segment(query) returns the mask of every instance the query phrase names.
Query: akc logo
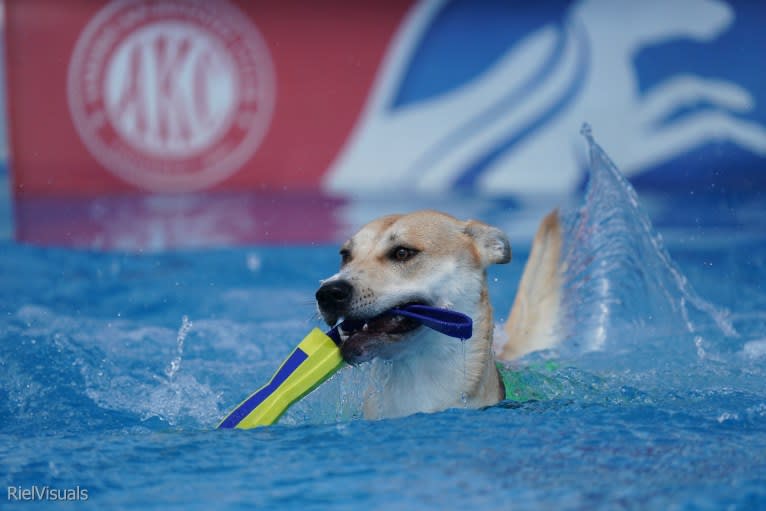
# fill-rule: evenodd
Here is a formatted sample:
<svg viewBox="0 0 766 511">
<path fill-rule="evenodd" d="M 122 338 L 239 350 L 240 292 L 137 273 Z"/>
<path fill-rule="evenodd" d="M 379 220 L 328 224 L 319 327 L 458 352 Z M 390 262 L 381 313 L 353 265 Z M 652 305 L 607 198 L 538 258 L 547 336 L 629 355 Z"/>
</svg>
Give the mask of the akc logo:
<svg viewBox="0 0 766 511">
<path fill-rule="evenodd" d="M 88 150 L 107 169 L 130 183 L 152 191 L 176 192 L 203 189 L 223 180 L 235 172 L 254 154 L 267 131 L 275 104 L 275 81 L 272 63 L 264 40 L 245 14 L 226 2 L 200 2 L 185 0 L 129 0 L 110 3 L 91 20 L 78 40 L 69 66 L 68 100 L 75 127 Z"/>
</svg>

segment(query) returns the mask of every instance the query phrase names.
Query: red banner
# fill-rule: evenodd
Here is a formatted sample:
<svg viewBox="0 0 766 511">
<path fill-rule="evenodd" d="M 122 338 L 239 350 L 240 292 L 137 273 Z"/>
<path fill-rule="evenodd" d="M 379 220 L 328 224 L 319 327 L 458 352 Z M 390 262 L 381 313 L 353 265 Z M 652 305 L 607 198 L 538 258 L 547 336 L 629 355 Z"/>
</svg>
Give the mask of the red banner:
<svg viewBox="0 0 766 511">
<path fill-rule="evenodd" d="M 6 6 L 9 128 L 13 179 L 16 197 L 82 195 L 94 197 L 131 191 L 180 192 L 199 190 L 316 190 L 321 177 L 341 149 L 359 115 L 391 38 L 405 15 L 411 2 L 304 2 L 277 0 L 245 1 L 131 0 L 120 2 L 37 0 L 8 0 Z"/>
</svg>

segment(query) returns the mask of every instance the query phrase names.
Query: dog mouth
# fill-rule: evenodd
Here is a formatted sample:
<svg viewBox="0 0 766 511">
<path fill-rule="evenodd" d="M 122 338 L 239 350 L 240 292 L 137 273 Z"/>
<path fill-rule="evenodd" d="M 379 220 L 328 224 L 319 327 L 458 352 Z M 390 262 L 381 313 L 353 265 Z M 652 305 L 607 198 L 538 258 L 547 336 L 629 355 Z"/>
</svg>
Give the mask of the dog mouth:
<svg viewBox="0 0 766 511">
<path fill-rule="evenodd" d="M 406 335 L 418 329 L 422 326 L 419 321 L 390 312 L 384 312 L 383 314 L 366 319 L 350 318 L 343 322 L 339 330 L 341 339 L 341 353 L 345 361 L 351 364 L 356 365 L 366 362 L 377 356 L 385 358 L 389 355 L 391 344 L 402 339 Z M 401 305 L 422 304 L 424 302 L 409 302 Z"/>
</svg>

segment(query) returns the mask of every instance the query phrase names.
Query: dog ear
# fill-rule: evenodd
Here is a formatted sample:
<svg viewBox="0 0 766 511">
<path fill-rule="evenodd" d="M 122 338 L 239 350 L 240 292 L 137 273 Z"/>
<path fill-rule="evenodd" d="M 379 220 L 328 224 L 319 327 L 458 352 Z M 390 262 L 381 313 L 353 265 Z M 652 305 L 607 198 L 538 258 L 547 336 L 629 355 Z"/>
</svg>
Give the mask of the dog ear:
<svg viewBox="0 0 766 511">
<path fill-rule="evenodd" d="M 486 267 L 492 264 L 503 264 L 508 263 L 511 259 L 511 249 L 509 241 L 504 232 L 497 228 L 475 220 L 469 220 L 465 225 L 464 232 L 474 240 L 477 249 L 480 257 L 482 266 Z"/>
</svg>

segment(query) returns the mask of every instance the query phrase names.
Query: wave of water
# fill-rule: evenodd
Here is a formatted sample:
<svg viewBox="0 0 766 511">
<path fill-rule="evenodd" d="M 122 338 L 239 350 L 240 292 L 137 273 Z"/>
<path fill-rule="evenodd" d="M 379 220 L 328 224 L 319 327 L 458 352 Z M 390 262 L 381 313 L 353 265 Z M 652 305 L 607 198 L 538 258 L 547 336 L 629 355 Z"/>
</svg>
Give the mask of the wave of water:
<svg viewBox="0 0 766 511">
<path fill-rule="evenodd" d="M 138 328 L 126 321 L 109 321 L 69 317 L 40 306 L 23 306 L 15 315 L 8 334 L 16 342 L 3 344 L 4 373 L 2 386 L 8 393 L 3 416 L 10 419 L 9 429 L 60 430 L 63 426 L 68 430 L 98 429 L 138 424 L 155 418 L 172 426 L 180 422 L 208 424 L 220 413 L 219 406 L 220 395 L 208 385 L 199 381 L 192 371 L 182 372 L 183 342 L 192 324 L 185 319 L 176 337 L 176 353 L 163 372 L 161 365 L 167 354 L 167 346 L 174 333 L 170 329 L 148 326 Z"/>
<path fill-rule="evenodd" d="M 609 349 L 609 345 L 625 343 L 624 336 L 646 337 L 675 335 L 689 333 L 699 336 L 711 327 L 725 336 L 737 336 L 728 311 L 699 296 L 665 249 L 661 235 L 654 229 L 648 215 L 642 210 L 636 192 L 593 138 L 589 126 L 585 125 L 582 131 L 589 145 L 590 159 L 590 173 L 583 206 L 562 216 L 564 237 L 563 259 L 564 277 L 564 316 L 561 322 L 570 346 L 586 350 Z"/>
</svg>

